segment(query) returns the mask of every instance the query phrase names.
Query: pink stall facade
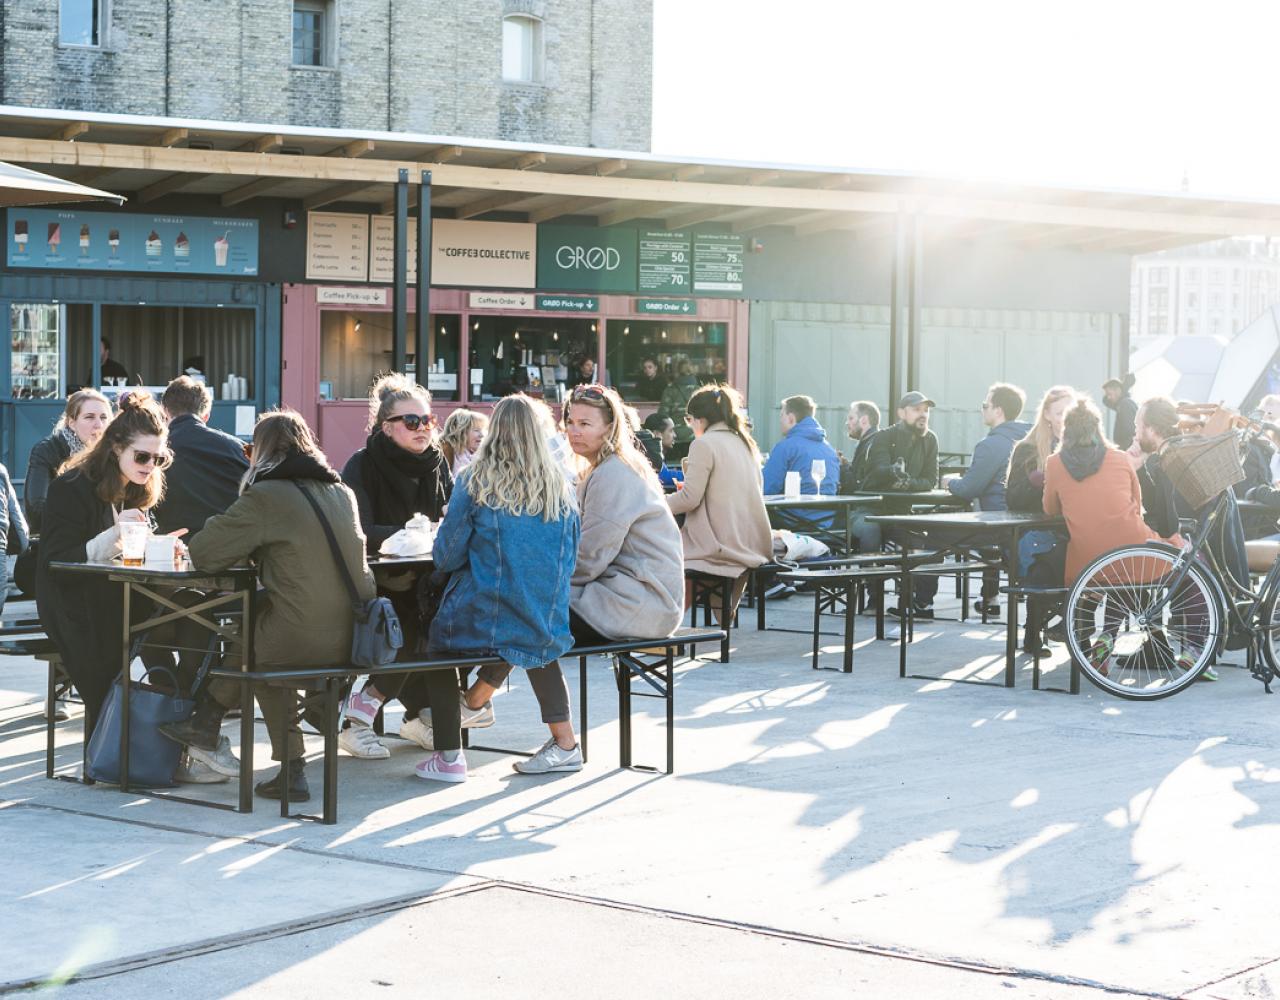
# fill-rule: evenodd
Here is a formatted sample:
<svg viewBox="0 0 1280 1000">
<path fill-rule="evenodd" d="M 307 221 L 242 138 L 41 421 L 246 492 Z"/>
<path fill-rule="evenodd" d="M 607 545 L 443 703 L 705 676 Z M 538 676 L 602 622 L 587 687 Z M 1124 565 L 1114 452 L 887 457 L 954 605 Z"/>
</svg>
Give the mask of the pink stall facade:
<svg viewBox="0 0 1280 1000">
<path fill-rule="evenodd" d="M 661 382 L 678 378 L 723 379 L 743 388 L 747 384 L 748 302 L 741 300 L 711 299 L 662 300 L 623 295 L 595 295 L 456 289 L 432 289 L 428 356 L 421 372 L 413 354 L 417 294 L 408 289 L 410 371 L 432 390 L 434 414 L 442 421 L 456 407 L 490 410 L 503 395 L 521 390 L 554 403 L 576 382 L 591 372 L 616 387 L 644 416 L 658 408 Z M 374 285 L 341 286 L 309 283 L 285 285 L 283 295 L 282 403 L 299 411 L 318 432 L 326 455 L 339 466 L 366 441 L 368 419 L 367 392 L 372 377 L 390 367 L 392 354 L 392 300 L 390 287 Z M 643 377 L 656 368 L 657 381 Z"/>
</svg>

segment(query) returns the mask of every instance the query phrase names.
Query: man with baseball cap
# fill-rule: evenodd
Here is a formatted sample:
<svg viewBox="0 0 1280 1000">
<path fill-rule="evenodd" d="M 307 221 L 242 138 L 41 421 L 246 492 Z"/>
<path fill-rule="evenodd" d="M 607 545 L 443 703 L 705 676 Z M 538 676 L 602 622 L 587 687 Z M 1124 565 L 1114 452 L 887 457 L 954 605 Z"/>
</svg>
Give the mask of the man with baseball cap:
<svg viewBox="0 0 1280 1000">
<path fill-rule="evenodd" d="M 928 429 L 929 410 L 937 404 L 923 393 L 913 390 L 902 396 L 897 407 L 898 422 L 876 434 L 872 441 L 868 458 L 868 472 L 862 487 L 868 491 L 919 492 L 935 489 L 938 479 L 938 443 L 936 435 Z M 924 575 L 914 585 L 913 613 L 916 618 L 933 618 L 933 601 L 938 588 L 938 577 Z M 901 616 L 901 608 L 894 608 L 889 613 Z"/>
</svg>

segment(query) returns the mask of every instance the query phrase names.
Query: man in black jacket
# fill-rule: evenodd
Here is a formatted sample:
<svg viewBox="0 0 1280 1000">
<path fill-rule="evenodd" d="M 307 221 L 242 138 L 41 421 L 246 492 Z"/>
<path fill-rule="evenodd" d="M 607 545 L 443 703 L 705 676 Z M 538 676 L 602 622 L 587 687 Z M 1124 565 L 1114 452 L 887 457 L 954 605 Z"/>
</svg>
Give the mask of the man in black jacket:
<svg viewBox="0 0 1280 1000">
<path fill-rule="evenodd" d="M 938 444 L 936 435 L 928 429 L 929 411 L 936 403 L 918 391 L 910 391 L 900 399 L 897 412 L 900 420 L 892 426 L 876 433 L 869 448 L 868 471 L 863 483 L 863 490 L 870 491 L 922 492 L 936 488 L 938 480 Z M 933 601 L 938 588 L 938 576 L 926 575 L 914 583 L 913 613 L 917 618 L 933 619 Z M 889 613 L 901 617 L 902 608 L 890 608 Z"/>
<path fill-rule="evenodd" d="M 1130 390 L 1135 383 L 1135 377 L 1131 372 L 1123 380 L 1115 378 L 1108 379 L 1103 385 L 1103 401 L 1106 406 L 1115 411 L 1115 418 L 1112 439 L 1118 448 L 1127 451 L 1134 441 L 1138 405 L 1129 394 Z"/>
<path fill-rule="evenodd" d="M 184 375 L 170 382 L 162 396 L 161 403 L 169 421 L 168 445 L 173 455 L 173 462 L 166 471 L 166 491 L 164 499 L 155 512 L 159 531 L 165 534 L 181 528 L 187 529 L 186 541 L 201 530 L 209 517 L 225 512 L 239 496 L 240 482 L 248 467 L 243 445 L 237 438 L 207 426 L 213 398 L 203 384 Z"/>
<path fill-rule="evenodd" d="M 848 437 L 857 444 L 852 460 L 841 460 L 839 491 L 842 495 L 850 495 L 860 491 L 869 469 L 869 458 L 872 441 L 879 430 L 880 412 L 875 403 L 863 400 L 851 403 L 846 423 Z M 882 547 L 882 530 L 879 525 L 866 521 L 866 511 L 851 511 L 845 515 L 852 519 L 850 530 L 857 543 L 859 552 L 878 552 Z"/>
</svg>

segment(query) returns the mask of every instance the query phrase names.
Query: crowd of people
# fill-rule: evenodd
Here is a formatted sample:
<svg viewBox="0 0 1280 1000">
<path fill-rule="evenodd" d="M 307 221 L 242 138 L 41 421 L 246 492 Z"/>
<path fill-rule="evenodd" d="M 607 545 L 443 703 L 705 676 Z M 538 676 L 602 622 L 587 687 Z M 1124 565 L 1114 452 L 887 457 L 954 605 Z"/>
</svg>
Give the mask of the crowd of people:
<svg viewBox="0 0 1280 1000">
<path fill-rule="evenodd" d="M 489 416 L 456 408 L 439 428 L 428 390 L 394 372 L 378 379 L 370 390 L 368 438 L 338 472 L 303 419 L 291 410 L 273 411 L 258 419 L 250 446 L 208 426 L 212 398 L 202 382 L 180 376 L 155 401 L 142 391 L 124 394 L 117 409 L 92 389 L 74 393 L 53 432 L 32 450 L 23 512 L 8 481 L 11 547 L 26 549 L 27 519 L 39 527 L 39 541 L 27 551 L 39 613 L 85 706 L 86 739 L 98 720 L 116 674 L 104 650 L 121 648 L 121 592 L 106 579 L 55 572 L 55 561 L 108 561 L 122 553 L 122 523 L 145 522 L 153 533 L 175 535 L 194 568 L 212 572 L 252 562 L 260 580 L 253 613 L 256 664 L 261 669 L 341 663 L 350 649 L 354 616 L 342 578 L 352 579 L 359 600 L 388 597 L 406 635 L 403 655 L 499 656 L 506 666 L 482 668 L 474 678 L 436 670 L 377 676 L 346 696 L 339 744 L 352 756 L 376 761 L 391 756 L 374 724 L 385 703 L 395 698 L 405 710 L 399 734 L 429 752 L 415 770 L 425 779 L 457 783 L 468 774 L 460 731 L 494 723 L 492 696 L 513 668 L 524 669 L 550 734 L 543 748 L 515 770 L 535 774 L 579 770 L 582 760 L 558 659 L 572 647 L 669 635 L 679 627 L 687 606 L 685 568 L 730 578 L 735 606 L 750 570 L 771 558 L 771 537 L 761 489 L 759 450 L 747 429 L 741 396 L 727 384 L 706 385 L 690 393 L 682 422 L 692 442 L 680 476 L 673 478 L 665 457 L 677 434 L 669 416 L 642 422 L 611 388 L 589 381 L 575 386 L 560 412 L 523 393 L 503 398 Z M 140 653 L 146 667 L 168 666 L 197 704 L 191 717 L 161 730 L 184 748 L 177 780 L 198 783 L 226 781 L 240 771 L 222 722 L 241 706 L 239 683 L 222 678 L 202 680 L 199 625 L 168 623 L 150 631 Z M 309 798 L 301 731 L 278 688 L 255 688 L 280 772 L 255 786 L 263 797 Z M 431 573 L 369 561 L 417 514 L 437 523 Z M 154 609 L 135 601 L 130 619 L 144 622 Z M 219 653 L 234 666 L 242 652 L 231 644 Z"/>
<path fill-rule="evenodd" d="M 461 730 L 494 724 L 493 695 L 514 668 L 525 670 L 549 735 L 543 747 L 515 770 L 535 774 L 579 770 L 582 760 L 559 660 L 570 648 L 673 634 L 689 606 L 688 572 L 727 579 L 728 606 L 714 606 L 722 622 L 730 621 L 752 570 L 772 560 L 775 544 L 764 502 L 798 472 L 803 493 L 918 492 L 939 489 L 937 436 L 928 427 L 934 400 L 915 390 L 900 397 L 891 426 L 869 400 L 851 403 L 845 429 L 854 449 L 844 458 L 828 441 L 812 398 L 797 394 L 781 401 L 780 440 L 765 458 L 755 444 L 741 394 L 724 382 L 700 385 L 685 395 L 679 425 L 662 409 L 642 421 L 611 387 L 588 381 L 575 386 L 557 414 L 542 400 L 516 393 L 499 401 L 490 415 L 456 408 L 439 427 L 427 389 L 394 372 L 372 384 L 366 444 L 336 471 L 303 418 L 288 409 L 265 413 L 254 428 L 251 446 L 208 426 L 212 398 L 202 382 L 182 375 L 156 401 L 141 391 L 123 395 L 118 409 L 93 389 L 73 393 L 52 433 L 32 448 L 21 506 L 6 473 L 0 477 L 9 546 L 30 574 L 41 618 L 85 704 L 86 735 L 92 731 L 115 677 L 105 650 L 121 648 L 121 592 L 105 579 L 54 572 L 56 561 L 106 561 L 121 553 L 123 523 L 146 522 L 154 533 L 176 535 L 196 570 L 216 571 L 251 561 L 260 578 L 254 613 L 256 661 L 261 668 L 340 664 L 351 646 L 353 616 L 344 577 L 362 600 L 387 597 L 405 629 L 404 655 L 498 656 L 504 663 L 471 676 L 435 671 L 377 676 L 346 696 L 339 743 L 349 755 L 371 761 L 391 756 L 374 726 L 392 698 L 405 709 L 399 735 L 428 752 L 415 771 L 425 779 L 458 783 L 468 775 Z M 1178 431 L 1178 407 L 1164 396 L 1135 403 L 1122 382 L 1103 389 L 1127 447 L 1107 438 L 1100 412 L 1084 394 L 1063 385 L 1047 390 L 1032 420 L 1022 420 L 1025 392 L 997 382 L 979 404 L 987 431 L 964 474 L 944 480 L 942 488 L 981 509 L 1060 513 L 1065 530 L 1027 532 L 1017 556 L 1025 580 L 1067 586 L 1093 558 L 1122 544 L 1177 537 L 1182 519 L 1195 518 L 1161 467 L 1159 448 Z M 170 667 L 197 703 L 194 715 L 163 730 L 183 747 L 179 780 L 215 783 L 240 770 L 221 724 L 239 705 L 240 685 L 222 678 L 204 682 L 187 624 L 168 624 L 149 636 L 142 660 Z M 278 689 L 256 690 L 281 772 L 256 786 L 264 797 L 309 798 L 301 732 Z M 417 514 L 437 523 L 431 573 L 369 560 Z M 1256 440 L 1243 490 L 1274 489 L 1280 465 L 1274 441 Z M 1239 516 L 1233 505 L 1214 541 L 1223 564 L 1246 573 Z M 931 618 L 938 577 L 924 575 L 893 611 Z M 850 533 L 864 553 L 906 541 L 855 514 Z M 1035 651 L 1056 634 L 1031 614 L 1023 647 Z M 977 609 L 998 614 L 998 576 L 987 574 Z M 690 444 L 678 474 L 667 462 L 682 427 Z M 130 608 L 135 621 L 144 621 L 152 609 L 142 602 Z M 234 664 L 241 652 L 232 645 L 220 653 Z"/>
</svg>

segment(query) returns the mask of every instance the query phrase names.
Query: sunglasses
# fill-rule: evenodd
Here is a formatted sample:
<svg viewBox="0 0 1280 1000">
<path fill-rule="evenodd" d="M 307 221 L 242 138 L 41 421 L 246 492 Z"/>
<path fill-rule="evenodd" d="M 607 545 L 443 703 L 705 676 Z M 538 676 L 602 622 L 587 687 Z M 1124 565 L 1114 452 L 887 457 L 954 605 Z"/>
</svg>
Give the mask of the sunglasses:
<svg viewBox="0 0 1280 1000">
<path fill-rule="evenodd" d="M 418 430 L 423 426 L 432 427 L 436 424 L 434 417 L 430 415 L 425 416 L 417 414 L 402 414 L 392 416 L 387 418 L 387 422 L 403 422 L 406 429 L 412 432 Z"/>
<path fill-rule="evenodd" d="M 157 469 L 161 469 L 168 465 L 172 457 L 168 452 L 158 452 L 154 453 L 135 449 L 132 452 L 132 458 L 135 464 L 142 466 L 154 465 Z"/>
<path fill-rule="evenodd" d="M 574 401 L 585 399 L 599 401 L 605 400 L 606 387 L 598 384 L 588 384 L 574 387 L 570 398 Z"/>
</svg>

